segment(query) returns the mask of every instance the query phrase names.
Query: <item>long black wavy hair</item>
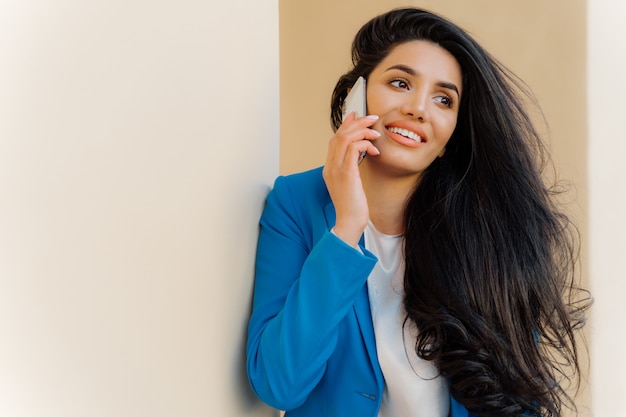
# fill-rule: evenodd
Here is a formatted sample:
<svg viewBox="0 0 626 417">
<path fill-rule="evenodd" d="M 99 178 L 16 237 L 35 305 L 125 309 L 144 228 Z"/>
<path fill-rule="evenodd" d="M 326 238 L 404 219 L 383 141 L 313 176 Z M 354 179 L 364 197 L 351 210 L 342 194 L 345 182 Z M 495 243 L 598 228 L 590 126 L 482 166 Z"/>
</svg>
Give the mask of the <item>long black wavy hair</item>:
<svg viewBox="0 0 626 417">
<path fill-rule="evenodd" d="M 590 304 L 586 292 L 575 287 L 578 236 L 575 228 L 555 202 L 555 188 L 547 186 L 541 172 L 549 160 L 543 142 L 524 107 L 524 98 L 532 98 L 522 82 L 490 55 L 462 29 L 440 16 L 416 8 L 402 8 L 377 16 L 360 29 L 352 45 L 353 69 L 339 79 L 331 98 L 331 122 L 335 131 L 341 123 L 341 109 L 348 90 L 359 76 L 367 77 L 395 46 L 408 41 L 423 40 L 435 43 L 453 55 L 461 66 L 463 80 L 463 90 L 456 128 L 443 154 L 423 174 L 405 206 L 405 306 L 408 321 L 414 322 L 420 331 L 414 346 L 417 354 L 436 363 L 440 372 L 448 381 L 452 395 L 476 416 L 560 416 L 564 407 L 576 408 L 568 392 L 570 382 L 578 383 L 580 372 L 575 330 L 584 324 L 584 312 Z"/>
</svg>

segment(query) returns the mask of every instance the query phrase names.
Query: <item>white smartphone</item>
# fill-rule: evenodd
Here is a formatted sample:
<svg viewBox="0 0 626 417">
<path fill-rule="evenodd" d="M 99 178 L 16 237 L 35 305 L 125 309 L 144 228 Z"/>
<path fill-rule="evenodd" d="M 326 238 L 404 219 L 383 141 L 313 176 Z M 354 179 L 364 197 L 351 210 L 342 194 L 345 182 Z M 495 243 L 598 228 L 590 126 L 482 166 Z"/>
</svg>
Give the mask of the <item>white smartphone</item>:
<svg viewBox="0 0 626 417">
<path fill-rule="evenodd" d="M 344 102 L 342 116 L 342 120 L 344 120 L 350 112 L 354 112 L 356 117 L 362 117 L 367 115 L 366 96 L 366 81 L 361 75 L 350 90 Z M 366 156 L 366 152 L 362 152 L 358 162 L 359 165 Z"/>
<path fill-rule="evenodd" d="M 355 112 L 355 117 L 362 117 L 366 115 L 366 81 L 361 75 L 350 90 L 344 102 L 342 116 L 342 120 L 344 120 L 350 112 Z"/>
</svg>

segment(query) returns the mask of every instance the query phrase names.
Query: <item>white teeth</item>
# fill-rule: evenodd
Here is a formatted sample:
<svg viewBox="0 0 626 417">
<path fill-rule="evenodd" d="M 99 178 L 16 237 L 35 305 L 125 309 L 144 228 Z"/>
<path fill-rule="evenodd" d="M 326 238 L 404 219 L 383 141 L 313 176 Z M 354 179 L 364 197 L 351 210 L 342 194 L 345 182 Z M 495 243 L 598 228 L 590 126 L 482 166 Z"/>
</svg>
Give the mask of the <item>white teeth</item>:
<svg viewBox="0 0 626 417">
<path fill-rule="evenodd" d="M 421 137 L 414 132 L 410 131 L 406 129 L 394 127 L 389 127 L 388 130 L 394 133 L 396 133 L 406 137 L 413 140 L 417 142 L 422 142 Z"/>
</svg>

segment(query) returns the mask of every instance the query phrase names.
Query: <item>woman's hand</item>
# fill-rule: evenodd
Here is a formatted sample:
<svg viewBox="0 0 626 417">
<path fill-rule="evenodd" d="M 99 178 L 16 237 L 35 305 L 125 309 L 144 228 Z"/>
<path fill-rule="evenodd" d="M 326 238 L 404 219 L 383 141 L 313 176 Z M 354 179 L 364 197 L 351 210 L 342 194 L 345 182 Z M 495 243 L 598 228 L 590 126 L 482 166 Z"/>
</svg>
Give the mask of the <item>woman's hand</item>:
<svg viewBox="0 0 626 417">
<path fill-rule="evenodd" d="M 379 151 L 370 141 L 377 139 L 381 134 L 370 128 L 379 118 L 373 115 L 357 118 L 351 112 L 330 140 L 327 158 L 323 171 L 323 177 L 336 210 L 336 223 L 334 227 L 334 233 L 348 244 L 356 247 L 369 219 L 369 212 L 366 197 L 364 192 L 358 167 L 363 152 L 373 156 L 379 155 Z"/>
</svg>

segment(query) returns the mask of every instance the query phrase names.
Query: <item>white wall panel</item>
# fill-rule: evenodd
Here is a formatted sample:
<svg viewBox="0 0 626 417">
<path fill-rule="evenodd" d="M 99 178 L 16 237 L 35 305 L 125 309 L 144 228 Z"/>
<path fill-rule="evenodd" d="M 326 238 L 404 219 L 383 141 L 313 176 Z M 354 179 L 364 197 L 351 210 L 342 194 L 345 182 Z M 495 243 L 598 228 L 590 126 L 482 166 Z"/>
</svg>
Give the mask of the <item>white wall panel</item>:
<svg viewBox="0 0 626 417">
<path fill-rule="evenodd" d="M 591 381 L 594 417 L 626 417 L 626 334 L 623 330 L 623 320 L 626 315 L 626 188 L 626 132 L 624 125 L 626 114 L 626 85 L 623 78 L 626 73 L 626 3 L 621 0 L 594 0 L 588 2 L 588 40 L 589 142 L 588 153 L 589 175 L 589 212 L 590 282 L 595 301 L 591 317 Z"/>
<path fill-rule="evenodd" d="M 116 0 L 108 1 L 50 0 L 4 1 L 0 1 L 0 413 L 1 417 L 250 416 L 273 415 L 250 393 L 244 371 L 244 340 L 251 299 L 257 224 L 265 195 L 278 170 L 278 0 L 250 0 L 239 2 Z"/>
</svg>

